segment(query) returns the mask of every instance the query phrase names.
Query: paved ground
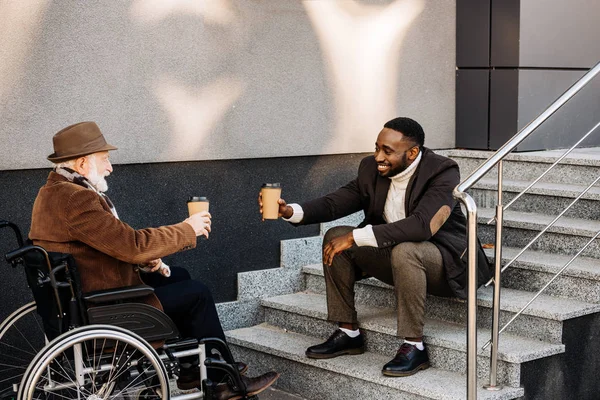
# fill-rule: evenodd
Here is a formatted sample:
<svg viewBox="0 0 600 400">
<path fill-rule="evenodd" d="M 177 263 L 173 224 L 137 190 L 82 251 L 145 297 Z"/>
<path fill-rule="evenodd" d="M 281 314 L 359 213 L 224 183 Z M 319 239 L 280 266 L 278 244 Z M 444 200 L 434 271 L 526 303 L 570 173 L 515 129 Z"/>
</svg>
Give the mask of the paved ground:
<svg viewBox="0 0 600 400">
<path fill-rule="evenodd" d="M 259 400 L 307 400 L 299 396 L 295 395 L 273 388 L 269 388 L 258 395 Z M 177 389 L 176 383 L 173 379 L 170 382 L 171 391 L 171 395 L 177 395 L 196 392 L 196 390 L 192 390 L 184 391 Z"/>
<path fill-rule="evenodd" d="M 259 394 L 259 400 L 305 400 L 298 396 L 278 390 L 278 389 L 270 388 Z"/>
</svg>

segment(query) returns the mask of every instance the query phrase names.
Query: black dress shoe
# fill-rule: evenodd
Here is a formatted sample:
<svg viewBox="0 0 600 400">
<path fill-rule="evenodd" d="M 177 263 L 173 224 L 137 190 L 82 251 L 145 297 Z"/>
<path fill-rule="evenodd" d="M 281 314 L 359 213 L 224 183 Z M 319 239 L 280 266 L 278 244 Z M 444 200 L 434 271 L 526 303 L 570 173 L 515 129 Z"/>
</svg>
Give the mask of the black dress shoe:
<svg viewBox="0 0 600 400">
<path fill-rule="evenodd" d="M 414 345 L 403 343 L 399 349 L 394 359 L 384 365 L 382 372 L 384 375 L 397 377 L 410 376 L 421 370 L 429 368 L 430 364 L 426 348 L 425 350 L 420 350 Z"/>
<path fill-rule="evenodd" d="M 245 376 L 242 376 L 242 381 L 245 386 L 245 392 L 243 389 L 236 391 L 232 389 L 230 384 L 225 383 L 217 385 L 214 394 L 216 400 L 237 400 L 256 395 L 269 387 L 277 380 L 280 375 L 279 373 L 272 371 L 254 378 L 249 378 Z"/>
<path fill-rule="evenodd" d="M 364 340 L 362 334 L 354 338 L 352 338 L 342 331 L 338 329 L 323 343 L 321 344 L 309 347 L 306 351 L 306 356 L 310 358 L 319 359 L 325 359 L 332 358 L 343 355 L 355 355 L 364 353 Z"/>
</svg>

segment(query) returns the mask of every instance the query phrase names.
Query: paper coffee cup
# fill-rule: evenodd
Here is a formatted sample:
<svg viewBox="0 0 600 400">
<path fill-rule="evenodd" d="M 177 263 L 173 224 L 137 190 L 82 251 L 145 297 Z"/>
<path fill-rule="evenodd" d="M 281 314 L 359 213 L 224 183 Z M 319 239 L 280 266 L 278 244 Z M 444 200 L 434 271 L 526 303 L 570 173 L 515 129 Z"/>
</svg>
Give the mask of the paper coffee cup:
<svg viewBox="0 0 600 400">
<path fill-rule="evenodd" d="M 280 183 L 264 183 L 261 188 L 262 203 L 263 219 L 267 219 L 274 220 L 278 219 L 279 210 L 279 206 L 278 201 L 281 196 L 281 187 Z"/>
<path fill-rule="evenodd" d="M 197 213 L 204 211 L 208 212 L 209 208 L 209 200 L 205 197 L 190 197 L 187 202 L 188 210 L 190 216 Z"/>
</svg>

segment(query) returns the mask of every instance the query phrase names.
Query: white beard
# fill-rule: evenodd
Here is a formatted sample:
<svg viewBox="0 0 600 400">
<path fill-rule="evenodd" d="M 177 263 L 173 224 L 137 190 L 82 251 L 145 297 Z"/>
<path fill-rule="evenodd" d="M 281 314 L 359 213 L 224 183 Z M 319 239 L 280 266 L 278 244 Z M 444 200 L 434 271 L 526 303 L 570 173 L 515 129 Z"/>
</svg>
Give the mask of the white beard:
<svg viewBox="0 0 600 400">
<path fill-rule="evenodd" d="M 108 171 L 104 176 L 100 176 L 97 171 L 96 164 L 94 157 L 90 157 L 89 160 L 91 167 L 89 172 L 87 178 L 90 182 L 99 192 L 103 193 L 108 190 L 108 185 L 105 177 L 109 175 Z"/>
</svg>

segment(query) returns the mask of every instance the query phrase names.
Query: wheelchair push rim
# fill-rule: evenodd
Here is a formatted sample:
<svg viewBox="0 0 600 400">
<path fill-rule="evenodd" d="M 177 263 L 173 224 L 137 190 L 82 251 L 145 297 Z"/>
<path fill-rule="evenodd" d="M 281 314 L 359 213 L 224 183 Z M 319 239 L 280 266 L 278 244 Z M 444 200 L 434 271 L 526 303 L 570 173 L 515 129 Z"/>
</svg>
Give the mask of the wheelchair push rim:
<svg viewBox="0 0 600 400">
<path fill-rule="evenodd" d="M 46 399 L 68 399 L 91 400 L 126 399 L 139 400 L 170 399 L 169 384 L 165 367 L 157 353 L 144 339 L 129 331 L 115 326 L 91 325 L 72 330 L 58 337 L 42 350 L 29 366 L 22 380 L 17 398 L 21 400 Z"/>
</svg>

